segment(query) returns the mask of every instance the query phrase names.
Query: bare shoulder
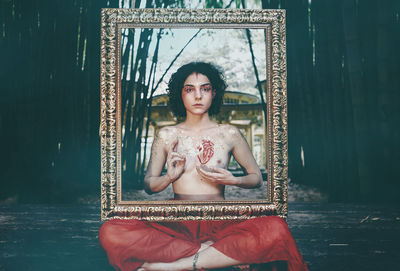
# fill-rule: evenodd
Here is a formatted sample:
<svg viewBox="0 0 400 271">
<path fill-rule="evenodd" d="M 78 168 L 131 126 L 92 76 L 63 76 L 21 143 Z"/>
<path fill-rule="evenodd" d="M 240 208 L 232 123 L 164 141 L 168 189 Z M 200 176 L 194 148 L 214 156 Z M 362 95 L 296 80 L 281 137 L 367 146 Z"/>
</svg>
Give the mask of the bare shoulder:
<svg viewBox="0 0 400 271">
<path fill-rule="evenodd" d="M 159 129 L 158 134 L 159 137 L 168 137 L 176 132 L 176 126 L 166 126 Z"/>
<path fill-rule="evenodd" d="M 220 132 L 221 132 L 225 135 L 229 137 L 236 136 L 241 136 L 241 133 L 237 127 L 233 125 L 229 124 L 222 124 L 219 126 Z"/>
<path fill-rule="evenodd" d="M 176 136 L 176 127 L 174 126 L 165 126 L 167 127 L 162 127 L 162 128 L 158 130 L 155 140 L 157 143 L 166 147 L 170 145 L 174 140 Z"/>
<path fill-rule="evenodd" d="M 222 136 L 226 141 L 226 142 L 234 145 L 235 144 L 244 139 L 240 131 L 236 126 L 228 124 L 220 124 L 219 127 L 220 131 L 219 131 Z"/>
</svg>

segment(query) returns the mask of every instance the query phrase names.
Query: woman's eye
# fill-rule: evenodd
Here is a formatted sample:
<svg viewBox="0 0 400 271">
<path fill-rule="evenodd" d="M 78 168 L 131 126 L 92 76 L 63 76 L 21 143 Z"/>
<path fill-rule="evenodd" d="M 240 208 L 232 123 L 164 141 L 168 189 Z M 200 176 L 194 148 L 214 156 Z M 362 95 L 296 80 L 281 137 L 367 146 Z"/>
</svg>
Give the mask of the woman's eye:
<svg viewBox="0 0 400 271">
<path fill-rule="evenodd" d="M 193 90 L 193 88 L 189 88 L 188 87 L 184 88 L 184 91 L 187 92 L 192 92 Z"/>
<path fill-rule="evenodd" d="M 205 92 L 209 92 L 213 89 L 210 87 L 207 87 L 200 89 Z"/>
</svg>

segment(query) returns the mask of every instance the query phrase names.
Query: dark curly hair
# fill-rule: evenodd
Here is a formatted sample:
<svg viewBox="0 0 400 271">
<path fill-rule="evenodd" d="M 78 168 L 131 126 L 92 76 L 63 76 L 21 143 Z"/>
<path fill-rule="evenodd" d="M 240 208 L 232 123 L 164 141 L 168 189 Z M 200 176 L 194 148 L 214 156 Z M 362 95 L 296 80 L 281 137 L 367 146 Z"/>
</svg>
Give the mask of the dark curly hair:
<svg viewBox="0 0 400 271">
<path fill-rule="evenodd" d="M 186 110 L 182 98 L 182 91 L 184 83 L 188 76 L 194 73 L 199 73 L 205 75 L 210 81 L 213 91 L 215 94 L 211 105 L 208 111 L 209 114 L 212 115 L 218 114 L 220 107 L 222 103 L 223 94 L 227 87 L 224 77 L 220 69 L 213 65 L 209 63 L 201 62 L 191 62 L 180 67 L 171 77 L 169 81 L 168 86 L 169 106 L 174 114 L 179 117 L 186 117 Z"/>
</svg>

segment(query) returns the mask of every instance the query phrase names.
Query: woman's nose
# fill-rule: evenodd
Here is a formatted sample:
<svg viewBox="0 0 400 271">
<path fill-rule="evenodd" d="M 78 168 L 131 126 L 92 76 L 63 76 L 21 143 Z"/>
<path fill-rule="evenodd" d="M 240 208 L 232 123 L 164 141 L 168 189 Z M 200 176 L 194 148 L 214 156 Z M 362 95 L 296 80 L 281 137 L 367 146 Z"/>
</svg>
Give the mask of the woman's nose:
<svg viewBox="0 0 400 271">
<path fill-rule="evenodd" d="M 202 94 L 200 89 L 196 89 L 195 92 L 195 98 L 197 99 L 201 99 L 202 98 Z"/>
</svg>

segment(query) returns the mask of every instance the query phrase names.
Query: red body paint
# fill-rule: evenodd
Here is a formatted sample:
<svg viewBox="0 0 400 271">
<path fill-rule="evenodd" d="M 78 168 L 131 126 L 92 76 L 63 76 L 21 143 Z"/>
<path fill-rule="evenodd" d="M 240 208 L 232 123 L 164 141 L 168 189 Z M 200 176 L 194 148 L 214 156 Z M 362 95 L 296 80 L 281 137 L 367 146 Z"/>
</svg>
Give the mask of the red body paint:
<svg viewBox="0 0 400 271">
<path fill-rule="evenodd" d="M 200 152 L 197 156 L 201 164 L 205 164 L 211 159 L 214 154 L 214 144 L 212 141 L 203 139 L 202 142 L 202 146 L 198 146 L 198 149 Z"/>
</svg>

